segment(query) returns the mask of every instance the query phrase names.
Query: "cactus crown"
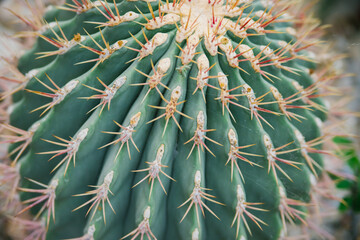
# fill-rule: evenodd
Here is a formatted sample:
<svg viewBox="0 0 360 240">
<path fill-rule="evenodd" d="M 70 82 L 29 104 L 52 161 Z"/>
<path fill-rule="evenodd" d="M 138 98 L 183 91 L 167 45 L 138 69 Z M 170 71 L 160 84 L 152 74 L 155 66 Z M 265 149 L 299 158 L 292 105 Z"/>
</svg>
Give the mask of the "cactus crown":
<svg viewBox="0 0 360 240">
<path fill-rule="evenodd" d="M 323 174 L 322 147 L 325 136 L 320 128 L 327 115 L 327 110 L 320 96 L 330 94 L 323 86 L 335 78 L 325 65 L 316 64 L 308 48 L 313 47 L 320 29 L 312 19 L 304 17 L 293 1 L 219 0 L 109 1 L 71 0 L 61 7 L 49 8 L 39 26 L 34 26 L 32 34 L 38 36 L 36 43 L 19 61 L 17 74 L 21 81 L 19 87 L 11 91 L 13 102 L 9 123 L 2 126 L 16 134 L 9 151 L 13 158 L 12 166 L 20 183 L 21 198 L 29 205 L 19 212 L 30 210 L 36 215 L 33 221 L 20 220 L 28 226 L 33 238 L 62 239 L 66 238 L 87 239 L 231 239 L 275 239 L 285 237 L 288 223 L 307 224 L 308 208 L 313 195 L 313 186 Z"/>
</svg>

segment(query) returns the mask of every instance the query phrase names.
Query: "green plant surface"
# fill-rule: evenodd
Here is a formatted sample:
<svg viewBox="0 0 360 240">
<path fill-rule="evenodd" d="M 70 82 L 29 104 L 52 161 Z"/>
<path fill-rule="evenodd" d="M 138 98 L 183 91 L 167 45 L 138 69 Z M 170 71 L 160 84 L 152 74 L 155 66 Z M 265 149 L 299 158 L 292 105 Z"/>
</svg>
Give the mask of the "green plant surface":
<svg viewBox="0 0 360 240">
<path fill-rule="evenodd" d="M 320 126 L 327 118 L 327 110 L 321 96 L 331 88 L 323 87 L 334 77 L 328 65 L 323 65 L 312 58 L 311 50 L 320 30 L 283 1 L 212 1 L 205 0 L 155 1 L 72 1 L 57 8 L 51 7 L 45 14 L 45 30 L 37 33 L 36 44 L 19 59 L 18 68 L 25 79 L 18 91 L 13 94 L 9 124 L 3 124 L 4 128 L 18 134 L 9 149 L 13 161 L 10 167 L 16 169 L 20 177 L 19 195 L 25 206 L 17 215 L 17 219 L 28 209 L 35 217 L 29 230 L 34 239 L 240 239 L 279 239 L 288 234 L 288 223 L 306 224 L 309 205 L 313 192 L 311 179 L 319 180 L 323 173 L 324 163 L 321 149 L 325 137 Z"/>
</svg>

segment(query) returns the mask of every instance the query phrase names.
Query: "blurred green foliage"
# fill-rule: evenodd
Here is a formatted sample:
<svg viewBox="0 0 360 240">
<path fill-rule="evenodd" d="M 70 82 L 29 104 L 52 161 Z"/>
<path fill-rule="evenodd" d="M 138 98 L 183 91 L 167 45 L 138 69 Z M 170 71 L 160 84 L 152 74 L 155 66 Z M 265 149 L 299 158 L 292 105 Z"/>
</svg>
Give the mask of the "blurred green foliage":
<svg viewBox="0 0 360 240">
<path fill-rule="evenodd" d="M 339 146 L 339 150 L 337 151 L 337 155 L 346 160 L 346 164 L 348 165 L 351 170 L 352 174 L 357 178 L 355 179 L 343 179 L 335 176 L 331 176 L 337 181 L 336 187 L 340 189 L 348 190 L 348 194 L 343 198 L 343 202 L 340 203 L 339 210 L 344 211 L 351 210 L 355 212 L 360 212 L 360 160 L 357 154 L 355 147 L 354 142 L 348 138 L 342 137 L 335 137 L 332 141 Z"/>
</svg>

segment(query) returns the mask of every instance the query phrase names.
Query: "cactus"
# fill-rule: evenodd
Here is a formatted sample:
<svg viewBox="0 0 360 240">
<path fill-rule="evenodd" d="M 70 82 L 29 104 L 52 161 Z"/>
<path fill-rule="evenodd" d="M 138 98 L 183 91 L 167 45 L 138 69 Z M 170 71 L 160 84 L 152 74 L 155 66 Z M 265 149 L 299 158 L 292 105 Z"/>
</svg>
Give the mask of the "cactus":
<svg viewBox="0 0 360 240">
<path fill-rule="evenodd" d="M 318 36 L 322 29 L 309 17 L 304 16 L 293 1 L 209 0 L 151 1 L 119 0 L 113 1 L 68 0 L 64 6 L 48 9 L 43 19 L 33 22 L 23 18 L 33 27 L 33 31 L 21 34 L 37 36 L 35 45 L 19 59 L 17 68 L 11 68 L 19 85 L 2 96 L 12 98 L 9 123 L 2 123 L 4 142 L 11 143 L 9 151 L 12 161 L 10 165 L 0 165 L 4 173 L 3 182 L 16 182 L 9 188 L 7 205 L 16 200 L 18 192 L 24 206 L 11 218 L 29 232 L 28 239 L 279 239 L 284 239 L 289 234 L 288 223 L 310 225 L 308 220 L 316 183 L 326 174 L 322 154 L 330 154 L 321 147 L 329 136 L 320 129 L 328 114 L 328 109 L 320 97 L 332 94 L 332 89 L 326 86 L 339 76 L 332 72 L 330 60 L 325 64 L 320 63 L 312 53 L 318 53 Z M 34 215 L 32 219 L 21 219 L 26 211 Z"/>
</svg>

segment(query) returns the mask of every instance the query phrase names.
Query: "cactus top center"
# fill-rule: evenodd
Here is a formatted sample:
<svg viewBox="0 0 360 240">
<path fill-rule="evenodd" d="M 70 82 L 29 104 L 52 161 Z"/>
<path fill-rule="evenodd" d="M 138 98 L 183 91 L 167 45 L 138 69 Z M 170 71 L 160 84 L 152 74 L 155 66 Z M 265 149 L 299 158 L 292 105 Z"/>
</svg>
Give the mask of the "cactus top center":
<svg viewBox="0 0 360 240">
<path fill-rule="evenodd" d="M 190 35 L 194 35 L 197 39 L 205 36 L 205 38 L 212 38 L 226 31 L 224 22 L 226 22 L 225 17 L 232 17 L 240 15 L 239 7 L 235 6 L 238 4 L 230 4 L 223 0 L 184 0 L 179 3 L 171 4 L 167 4 L 162 7 L 161 11 L 169 14 L 173 14 L 177 15 L 181 17 L 181 22 L 180 35 L 184 36 L 177 36 L 179 41 L 186 38 Z M 213 40 L 208 39 L 209 42 L 212 42 Z"/>
</svg>

